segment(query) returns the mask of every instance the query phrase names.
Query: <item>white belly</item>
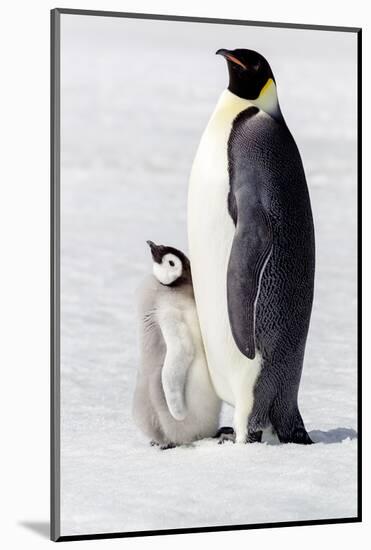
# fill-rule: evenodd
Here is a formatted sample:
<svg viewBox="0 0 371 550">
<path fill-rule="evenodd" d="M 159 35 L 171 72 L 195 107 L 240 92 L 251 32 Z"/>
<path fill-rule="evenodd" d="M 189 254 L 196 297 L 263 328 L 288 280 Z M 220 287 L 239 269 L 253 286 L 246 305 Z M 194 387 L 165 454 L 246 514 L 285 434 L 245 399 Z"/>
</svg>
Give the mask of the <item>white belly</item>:
<svg viewBox="0 0 371 550">
<path fill-rule="evenodd" d="M 227 305 L 227 269 L 235 228 L 228 211 L 229 178 L 228 173 L 227 144 L 233 120 L 241 110 L 245 109 L 252 104 L 225 90 L 222 95 L 201 140 L 193 165 L 190 180 L 188 203 L 188 233 L 191 265 L 195 295 L 201 330 L 211 377 L 216 391 L 221 398 L 233 405 L 242 400 L 252 399 L 254 385 L 260 369 L 260 359 L 258 355 L 252 362 L 238 350 L 233 338 L 229 321 Z"/>
</svg>

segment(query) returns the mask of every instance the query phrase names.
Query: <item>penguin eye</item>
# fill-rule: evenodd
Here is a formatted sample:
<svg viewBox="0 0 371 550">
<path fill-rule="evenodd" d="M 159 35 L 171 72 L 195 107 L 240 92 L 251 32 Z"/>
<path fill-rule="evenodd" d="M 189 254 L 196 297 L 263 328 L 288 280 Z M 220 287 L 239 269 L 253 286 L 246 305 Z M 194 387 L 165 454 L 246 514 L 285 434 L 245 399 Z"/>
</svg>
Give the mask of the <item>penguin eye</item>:
<svg viewBox="0 0 371 550">
<path fill-rule="evenodd" d="M 173 267 L 175 264 L 172 260 L 169 260 L 169 265 Z"/>
</svg>

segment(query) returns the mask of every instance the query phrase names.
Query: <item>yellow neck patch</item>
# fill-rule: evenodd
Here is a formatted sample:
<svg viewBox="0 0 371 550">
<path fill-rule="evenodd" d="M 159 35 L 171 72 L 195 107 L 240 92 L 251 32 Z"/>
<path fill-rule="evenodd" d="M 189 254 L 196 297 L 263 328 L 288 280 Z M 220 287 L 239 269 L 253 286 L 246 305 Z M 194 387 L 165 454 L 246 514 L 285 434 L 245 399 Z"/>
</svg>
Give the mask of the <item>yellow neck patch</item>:
<svg viewBox="0 0 371 550">
<path fill-rule="evenodd" d="M 273 79 L 269 78 L 266 83 L 261 90 L 259 97 L 261 97 L 266 93 L 268 93 L 270 88 L 273 83 L 274 85 Z"/>
<path fill-rule="evenodd" d="M 272 116 L 276 116 L 280 113 L 275 83 L 274 83 L 273 79 L 269 78 L 266 83 L 263 87 L 257 99 L 252 101 L 252 103 L 265 112 Z"/>
</svg>

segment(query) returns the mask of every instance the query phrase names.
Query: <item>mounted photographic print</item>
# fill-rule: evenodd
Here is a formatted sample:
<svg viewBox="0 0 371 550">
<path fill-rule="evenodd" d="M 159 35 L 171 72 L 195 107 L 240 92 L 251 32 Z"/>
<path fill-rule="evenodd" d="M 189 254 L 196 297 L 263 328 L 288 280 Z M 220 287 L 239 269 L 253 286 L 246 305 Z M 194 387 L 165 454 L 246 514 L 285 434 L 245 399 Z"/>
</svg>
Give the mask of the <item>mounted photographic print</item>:
<svg viewBox="0 0 371 550">
<path fill-rule="evenodd" d="M 52 540 L 63 540 L 361 521 L 359 312 L 360 170 L 360 79 L 361 29 L 58 9 L 52 11 Z"/>
</svg>

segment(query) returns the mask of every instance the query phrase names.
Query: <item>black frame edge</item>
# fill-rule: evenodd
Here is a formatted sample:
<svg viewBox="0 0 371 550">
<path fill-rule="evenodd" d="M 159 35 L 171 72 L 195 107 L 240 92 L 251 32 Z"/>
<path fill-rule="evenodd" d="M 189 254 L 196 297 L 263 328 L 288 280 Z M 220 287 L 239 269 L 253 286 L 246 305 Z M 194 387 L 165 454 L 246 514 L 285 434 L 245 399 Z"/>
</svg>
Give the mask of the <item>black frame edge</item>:
<svg viewBox="0 0 371 550">
<path fill-rule="evenodd" d="M 84 535 L 74 535 L 62 536 L 58 538 L 57 542 L 66 542 L 82 540 L 94 540 L 120 538 L 145 537 L 184 534 L 195 534 L 199 533 L 236 531 L 257 529 L 276 528 L 285 528 L 289 527 L 325 525 L 353 523 L 359 523 L 361 520 L 357 517 L 352 518 L 345 518 L 322 520 L 308 520 L 287 522 L 269 523 L 242 525 L 206 527 L 195 528 L 177 529 L 157 530 L 109 533 L 103 533 Z"/>
<path fill-rule="evenodd" d="M 363 435 L 362 430 L 362 29 L 359 29 L 357 35 L 357 367 L 357 427 L 358 433 L 357 462 L 357 485 L 358 507 L 358 516 L 362 522 L 362 439 Z"/>
<path fill-rule="evenodd" d="M 101 10 L 91 10 L 67 8 L 55 8 L 61 14 L 98 16 L 103 17 L 114 17 L 142 19 L 191 22 L 238 25 L 269 27 L 274 28 L 316 30 L 340 32 L 357 32 L 361 29 L 358 27 L 353 27 L 335 26 L 311 24 L 290 23 L 278 22 L 254 21 L 234 19 L 215 18 L 191 16 L 184 16 L 142 13 L 109 11 Z"/>
<path fill-rule="evenodd" d="M 50 149 L 50 190 L 51 212 L 50 258 L 51 278 L 50 282 L 51 304 L 50 312 L 51 348 L 50 381 L 50 396 L 51 400 L 50 415 L 50 473 L 51 477 L 50 492 L 50 540 L 57 541 L 60 537 L 60 375 L 59 364 L 60 352 L 59 329 L 60 294 L 59 264 L 60 240 L 60 108 L 60 10 L 51 10 L 50 60 L 51 64 L 50 99 L 50 134 L 51 138 Z"/>
<path fill-rule="evenodd" d="M 155 536 L 273 528 L 342 524 L 362 522 L 362 341 L 362 27 L 344 27 L 287 23 L 271 23 L 267 22 L 166 15 L 60 8 L 56 8 L 51 11 L 51 98 L 50 105 L 51 119 L 50 126 L 51 144 L 50 151 L 51 173 L 51 240 L 50 244 L 51 258 L 51 399 L 50 421 L 51 447 L 50 453 L 51 461 L 51 483 L 50 538 L 55 542 Z M 357 516 L 348 518 L 337 518 L 253 524 L 158 530 L 70 535 L 62 536 L 60 532 L 60 341 L 59 337 L 60 325 L 60 264 L 59 260 L 60 250 L 60 14 L 83 15 L 158 20 L 256 26 L 275 28 L 298 29 L 357 33 L 357 39 L 357 264 L 357 334 L 358 350 L 357 389 L 358 393 L 357 412 L 358 433 L 357 466 L 357 495 L 358 503 Z"/>
</svg>

